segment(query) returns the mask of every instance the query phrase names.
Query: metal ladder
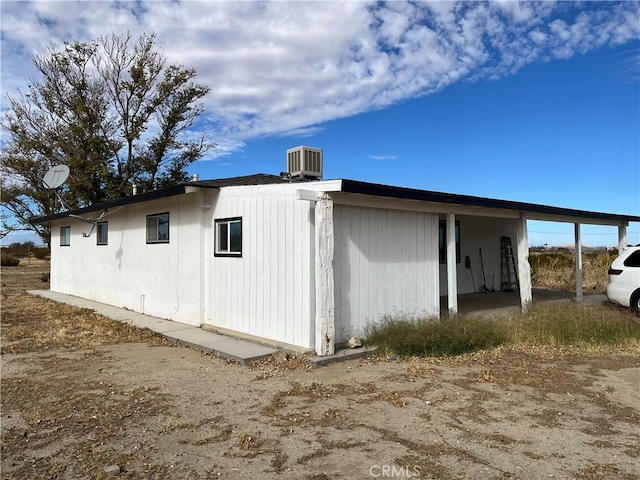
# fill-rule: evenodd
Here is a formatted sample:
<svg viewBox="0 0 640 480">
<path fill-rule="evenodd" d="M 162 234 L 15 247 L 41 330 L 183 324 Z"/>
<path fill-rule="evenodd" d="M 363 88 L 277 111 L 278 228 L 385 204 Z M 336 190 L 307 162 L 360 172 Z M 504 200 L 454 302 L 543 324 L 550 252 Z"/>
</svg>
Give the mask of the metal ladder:
<svg viewBox="0 0 640 480">
<path fill-rule="evenodd" d="M 514 290 L 514 287 L 519 288 L 517 269 L 511 241 L 511 237 L 502 236 L 501 239 L 501 286 L 502 290 L 510 292 Z"/>
</svg>

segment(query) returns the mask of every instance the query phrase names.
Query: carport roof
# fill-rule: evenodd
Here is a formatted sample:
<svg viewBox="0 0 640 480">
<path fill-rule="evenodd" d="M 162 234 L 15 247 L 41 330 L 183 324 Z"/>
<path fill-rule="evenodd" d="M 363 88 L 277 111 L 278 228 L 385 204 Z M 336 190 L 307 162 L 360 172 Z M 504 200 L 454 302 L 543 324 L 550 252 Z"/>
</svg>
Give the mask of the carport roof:
<svg viewBox="0 0 640 480">
<path fill-rule="evenodd" d="M 342 183 L 342 192 L 363 194 L 367 195 L 399 199 L 414 200 L 453 206 L 466 206 L 523 212 L 529 217 L 537 219 L 568 218 L 613 222 L 617 224 L 640 221 L 640 216 L 589 211 L 522 202 L 447 193 L 370 183 L 344 179 Z"/>
<path fill-rule="evenodd" d="M 410 200 L 456 206 L 463 206 L 522 212 L 530 218 L 554 220 L 554 218 L 599 221 L 611 224 L 624 224 L 630 222 L 640 222 L 640 216 L 589 211 L 522 202 L 440 192 L 371 183 L 347 179 L 330 182 L 335 186 L 330 191 L 406 200 Z M 252 175 L 213 180 L 191 181 L 169 187 L 107 201 L 52 215 L 33 218 L 29 223 L 45 223 L 75 215 L 82 215 L 87 213 L 107 210 L 112 208 L 164 198 L 187 193 L 194 188 L 206 188 L 219 189 L 223 187 L 296 183 L 301 184 L 315 184 L 323 182 L 304 179 L 290 178 L 284 175 L 256 174 Z M 335 188 L 336 183 L 339 187 Z"/>
</svg>

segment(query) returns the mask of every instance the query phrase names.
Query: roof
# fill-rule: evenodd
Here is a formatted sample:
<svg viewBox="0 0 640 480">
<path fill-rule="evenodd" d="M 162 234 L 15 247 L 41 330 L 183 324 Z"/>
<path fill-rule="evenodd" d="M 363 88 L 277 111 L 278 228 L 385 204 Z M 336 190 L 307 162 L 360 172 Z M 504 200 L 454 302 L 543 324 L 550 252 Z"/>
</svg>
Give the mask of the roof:
<svg viewBox="0 0 640 480">
<path fill-rule="evenodd" d="M 173 186 L 150 191 L 93 204 L 89 206 L 46 216 L 35 217 L 30 220 L 31 224 L 45 223 L 75 215 L 81 215 L 92 212 L 102 211 L 122 206 L 164 198 L 187 193 L 189 187 L 210 188 L 218 189 L 223 187 L 232 186 L 264 185 L 269 184 L 286 183 L 290 183 L 289 179 L 282 176 L 267 174 L 256 174 L 252 175 L 222 179 L 186 182 Z"/>
<path fill-rule="evenodd" d="M 549 217 L 585 219 L 619 223 L 628 222 L 640 222 L 640 216 L 588 211 L 521 202 L 416 189 L 364 182 L 341 178 L 339 192 L 408 200 L 412 200 L 456 206 L 464 206 L 516 211 L 534 214 L 540 219 Z M 57 214 L 33 218 L 29 223 L 44 223 L 71 216 L 106 210 L 130 204 L 139 203 L 187 193 L 193 187 L 219 189 L 223 187 L 299 183 L 310 183 L 309 179 L 290 178 L 285 175 L 257 174 L 253 175 L 210 180 L 192 181 L 165 188 L 124 197 Z"/>
<path fill-rule="evenodd" d="M 462 206 L 468 206 L 516 211 L 537 214 L 544 216 L 571 217 L 598 220 L 602 220 L 618 222 L 640 222 L 640 216 L 589 211 L 522 202 L 439 192 L 376 184 L 352 180 L 342 180 L 342 192 L 396 198 Z"/>
<path fill-rule="evenodd" d="M 284 175 L 260 174 L 256 174 L 252 175 L 220 179 L 206 180 L 200 181 L 188 182 L 187 185 L 193 186 L 213 188 L 218 188 L 230 186 L 239 186 L 262 185 L 284 183 L 300 182 L 301 181 L 294 178 L 288 178 Z"/>
</svg>

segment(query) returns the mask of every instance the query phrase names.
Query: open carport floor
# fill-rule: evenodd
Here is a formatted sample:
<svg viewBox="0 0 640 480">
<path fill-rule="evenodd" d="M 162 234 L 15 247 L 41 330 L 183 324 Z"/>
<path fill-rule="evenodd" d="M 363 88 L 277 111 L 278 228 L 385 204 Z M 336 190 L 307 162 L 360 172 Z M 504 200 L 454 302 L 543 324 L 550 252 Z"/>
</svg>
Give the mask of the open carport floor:
<svg viewBox="0 0 640 480">
<path fill-rule="evenodd" d="M 458 312 L 462 314 L 486 316 L 495 315 L 510 315 L 519 312 L 521 308 L 519 292 L 496 291 L 488 293 L 477 293 L 458 295 Z M 575 292 L 568 292 L 539 289 L 532 289 L 533 303 L 556 301 L 576 301 L 576 296 Z M 607 301 L 606 295 L 586 293 L 583 296 L 583 303 L 599 304 Z M 441 297 L 441 313 L 446 314 L 448 309 L 447 304 L 447 296 Z"/>
</svg>

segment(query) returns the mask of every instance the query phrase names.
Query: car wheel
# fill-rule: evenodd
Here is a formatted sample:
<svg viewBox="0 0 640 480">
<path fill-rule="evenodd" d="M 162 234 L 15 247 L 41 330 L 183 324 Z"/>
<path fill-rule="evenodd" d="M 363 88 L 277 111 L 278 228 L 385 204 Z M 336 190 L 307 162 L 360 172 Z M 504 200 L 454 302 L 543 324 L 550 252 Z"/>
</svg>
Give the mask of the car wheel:
<svg viewBox="0 0 640 480">
<path fill-rule="evenodd" d="M 632 295 L 630 305 L 632 313 L 633 312 L 637 314 L 638 315 L 640 315 L 640 291 L 637 291 Z"/>
</svg>

